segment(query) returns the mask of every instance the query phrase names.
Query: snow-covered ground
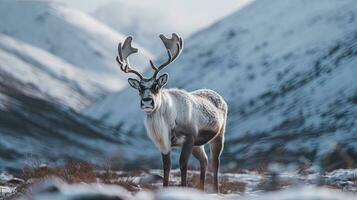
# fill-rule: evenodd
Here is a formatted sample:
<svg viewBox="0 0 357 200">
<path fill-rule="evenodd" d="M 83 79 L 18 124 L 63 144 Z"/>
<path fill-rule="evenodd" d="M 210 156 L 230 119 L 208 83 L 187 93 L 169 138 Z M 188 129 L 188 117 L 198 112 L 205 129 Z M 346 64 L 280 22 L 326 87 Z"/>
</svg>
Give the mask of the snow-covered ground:
<svg viewBox="0 0 357 200">
<path fill-rule="evenodd" d="M 0 173 L 0 199 L 3 198 L 13 195 L 15 193 L 18 186 L 23 183 L 23 180 L 16 178 L 12 175 L 7 173 L 2 172 L 4 173 Z M 17 184 L 12 184 L 15 182 Z"/>
<path fill-rule="evenodd" d="M 103 184 L 100 179 L 95 183 L 84 184 L 84 183 L 68 184 L 57 178 L 51 178 L 44 181 L 33 184 L 28 192 L 23 192 L 17 195 L 23 197 L 19 199 L 60 199 L 62 200 L 100 198 L 116 199 L 116 198 L 137 200 L 176 199 L 190 199 L 194 200 L 205 199 L 242 199 L 249 200 L 254 199 L 275 200 L 279 199 L 320 200 L 329 199 L 344 200 L 355 199 L 357 188 L 356 169 L 334 171 L 320 176 L 315 173 L 304 175 L 297 173 L 286 173 L 277 175 L 276 182 L 272 182 L 271 174 L 253 172 L 249 171 L 234 173 L 222 173 L 220 178 L 221 182 L 221 194 L 211 194 L 207 188 L 205 193 L 194 189 L 190 187 L 186 188 L 177 187 L 179 184 L 179 171 L 175 169 L 171 175 L 171 188 L 161 188 L 161 170 L 152 170 L 148 172 L 135 172 L 134 176 L 132 172 L 125 172 L 121 171 L 115 172 L 116 176 L 113 180 L 112 184 Z M 13 195 L 12 192 L 17 192 L 19 186 L 24 183 L 20 181 L 15 182 L 13 176 L 3 172 L 0 176 L 0 183 L 3 190 L 0 196 L 8 196 Z M 134 186 L 135 190 L 130 189 L 128 190 L 118 186 L 120 182 Z M 351 187 L 347 189 L 341 180 L 347 180 L 355 183 Z M 194 180 L 193 176 L 198 176 L 198 172 L 193 171 L 189 171 L 189 181 Z M 278 187 L 270 187 L 274 184 L 278 185 Z"/>
<path fill-rule="evenodd" d="M 355 135 L 357 131 L 357 86 L 356 82 L 357 72 L 357 32 L 356 23 L 357 9 L 355 0 L 335 0 L 317 1 L 295 0 L 290 1 L 280 0 L 261 0 L 256 1 L 209 27 L 198 32 L 186 40 L 183 52 L 173 64 L 167 67 L 170 77 L 167 87 L 176 87 L 191 90 L 202 88 L 210 88 L 221 94 L 228 102 L 229 111 L 225 150 L 223 154 L 224 165 L 230 167 L 240 166 L 253 167 L 263 166 L 272 161 L 307 163 L 320 163 L 327 168 L 336 168 L 351 165 L 356 166 L 357 145 Z M 139 94 L 129 87 L 122 91 L 108 96 L 88 108 L 84 113 L 112 125 L 117 125 L 141 142 L 128 141 L 129 146 L 121 147 L 131 153 L 126 157 L 130 160 L 155 157 L 159 154 L 145 135 L 143 124 L 143 114 L 139 108 Z M 157 63 L 167 58 L 165 54 Z M 146 148 L 145 152 L 135 150 Z M 332 153 L 338 156 L 332 158 Z"/>
</svg>

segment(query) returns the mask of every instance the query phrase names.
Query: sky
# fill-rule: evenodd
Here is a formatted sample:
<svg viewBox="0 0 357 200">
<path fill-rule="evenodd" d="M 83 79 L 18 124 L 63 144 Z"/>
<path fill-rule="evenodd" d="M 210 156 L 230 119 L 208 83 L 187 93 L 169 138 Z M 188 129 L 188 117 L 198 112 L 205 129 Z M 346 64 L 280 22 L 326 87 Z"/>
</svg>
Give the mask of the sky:
<svg viewBox="0 0 357 200">
<path fill-rule="evenodd" d="M 62 2 L 72 7 L 74 7 L 84 11 L 90 13 L 99 7 L 109 3 L 113 1 L 120 1 L 120 2 L 136 6 L 144 7 L 154 12 L 161 12 L 171 20 L 177 20 L 181 27 L 185 27 L 185 32 L 189 33 L 209 25 L 213 23 L 223 17 L 235 11 L 253 1 L 254 0 L 49 0 L 52 1 L 57 1 Z"/>
</svg>

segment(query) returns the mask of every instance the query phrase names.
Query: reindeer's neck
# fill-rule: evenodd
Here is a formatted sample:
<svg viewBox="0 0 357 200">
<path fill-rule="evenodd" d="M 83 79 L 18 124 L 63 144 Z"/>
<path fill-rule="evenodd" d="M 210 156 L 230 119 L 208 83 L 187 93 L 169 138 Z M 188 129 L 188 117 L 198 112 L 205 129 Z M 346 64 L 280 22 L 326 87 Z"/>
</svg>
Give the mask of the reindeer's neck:
<svg viewBox="0 0 357 200">
<path fill-rule="evenodd" d="M 171 103 L 171 99 L 167 89 L 162 89 L 160 92 L 159 106 L 151 113 L 146 115 L 148 116 L 146 117 L 158 116 L 156 115 L 161 115 L 165 114 L 171 110 L 167 109 L 170 107 Z"/>
<path fill-rule="evenodd" d="M 172 127 L 172 124 L 174 120 L 172 116 L 172 110 L 170 109 L 171 105 L 170 104 L 171 102 L 170 97 L 166 90 L 163 89 L 161 94 L 160 105 L 155 111 L 149 114 L 148 113 L 145 120 L 145 124 L 147 131 L 148 135 L 150 138 L 160 150 L 161 152 L 165 154 L 169 152 L 171 147 L 171 140 L 170 131 Z"/>
</svg>

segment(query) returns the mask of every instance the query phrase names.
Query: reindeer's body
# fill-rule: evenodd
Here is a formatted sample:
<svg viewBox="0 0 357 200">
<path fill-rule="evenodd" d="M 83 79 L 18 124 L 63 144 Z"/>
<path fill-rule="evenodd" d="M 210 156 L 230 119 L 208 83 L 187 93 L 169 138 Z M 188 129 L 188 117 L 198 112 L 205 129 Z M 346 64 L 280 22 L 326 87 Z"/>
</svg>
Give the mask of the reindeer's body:
<svg viewBox="0 0 357 200">
<path fill-rule="evenodd" d="M 162 89 L 161 104 L 159 108 L 152 113 L 146 115 L 145 123 L 148 135 L 163 154 L 167 154 L 171 149 L 171 147 L 182 146 L 187 133 L 191 133 L 194 134 L 195 140 L 194 145 L 199 146 L 207 143 L 217 136 L 223 136 L 224 134 L 227 110 L 227 105 L 221 96 L 212 90 L 204 89 L 191 92 L 187 92 L 183 90 L 175 89 Z"/>
<path fill-rule="evenodd" d="M 173 34 L 171 40 L 160 34 L 160 36 L 167 50 L 169 59 L 163 64 L 157 67 L 150 61 L 151 66 L 154 70 L 154 75 L 150 78 L 144 78 L 142 74 L 130 68 L 127 58 L 130 55 L 138 51 L 131 46 L 132 37 L 128 37 L 123 44 L 119 43 L 117 60 L 123 72 L 136 74 L 141 80 L 129 78 L 128 80 L 130 85 L 139 91 L 141 98 L 140 104 L 142 109 L 146 112 L 145 124 L 148 134 L 151 139 L 160 150 L 162 154 L 164 173 L 164 178 L 163 185 L 168 186 L 171 163 L 170 151 L 172 147 L 178 146 L 182 148 L 180 157 L 181 185 L 186 187 L 187 165 L 191 152 L 200 162 L 201 167 L 200 184 L 200 188 L 204 188 L 205 177 L 208 160 L 203 145 L 208 143 L 210 144 L 212 160 L 212 167 L 214 175 L 214 191 L 218 191 L 218 174 L 220 159 L 224 144 L 224 135 L 227 117 L 227 105 L 223 98 L 215 92 L 207 89 L 197 90 L 192 92 L 176 89 L 163 89 L 168 79 L 168 74 L 164 74 L 157 78 L 158 72 L 178 57 L 181 51 L 183 46 L 182 40 L 177 34 Z"/>
</svg>

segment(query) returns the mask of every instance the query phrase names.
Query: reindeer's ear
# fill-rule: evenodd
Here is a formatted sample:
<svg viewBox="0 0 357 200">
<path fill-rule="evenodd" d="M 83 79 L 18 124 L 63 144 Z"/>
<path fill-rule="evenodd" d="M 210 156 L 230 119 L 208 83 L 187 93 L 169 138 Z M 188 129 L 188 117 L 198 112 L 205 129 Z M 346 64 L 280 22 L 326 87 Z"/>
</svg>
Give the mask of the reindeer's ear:
<svg viewBox="0 0 357 200">
<path fill-rule="evenodd" d="M 129 78 L 128 81 L 131 87 L 135 88 L 133 89 L 138 89 L 139 91 L 140 87 L 140 82 L 138 80 L 131 78 Z"/>
<path fill-rule="evenodd" d="M 168 75 L 169 74 L 165 73 L 164 74 L 160 76 L 157 80 L 158 85 L 161 87 L 162 87 L 167 83 L 168 79 Z"/>
</svg>

